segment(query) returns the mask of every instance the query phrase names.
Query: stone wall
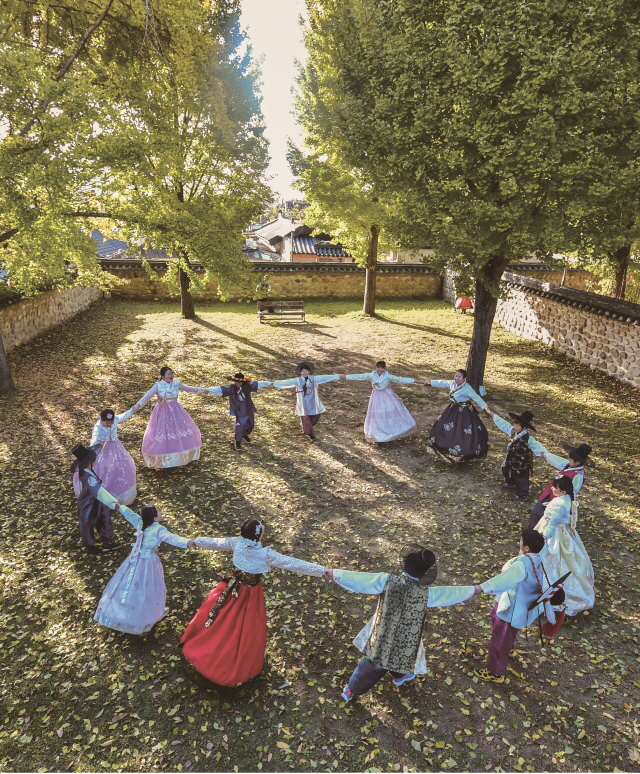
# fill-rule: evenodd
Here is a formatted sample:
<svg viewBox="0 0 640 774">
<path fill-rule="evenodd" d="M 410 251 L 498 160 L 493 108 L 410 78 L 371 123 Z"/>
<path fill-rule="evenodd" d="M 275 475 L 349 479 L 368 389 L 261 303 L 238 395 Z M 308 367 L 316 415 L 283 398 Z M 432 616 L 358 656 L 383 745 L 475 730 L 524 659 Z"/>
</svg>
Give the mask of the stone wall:
<svg viewBox="0 0 640 774">
<path fill-rule="evenodd" d="M 527 340 L 539 341 L 562 352 L 569 357 L 585 365 L 602 371 L 636 388 L 640 388 L 640 305 L 630 303 L 506 272 L 503 278 L 508 287 L 507 299 L 499 301 L 495 320 L 507 330 Z"/>
<path fill-rule="evenodd" d="M 27 341 L 42 334 L 50 328 L 68 319 L 85 310 L 93 303 L 102 297 L 102 291 L 96 287 L 73 287 L 61 290 L 51 290 L 31 298 L 18 301 L 8 306 L 0 308 L 0 333 L 7 353 Z"/>
<path fill-rule="evenodd" d="M 542 264 L 522 263 L 509 264 L 506 271 L 550 283 L 560 284 L 563 276 L 563 271 L 550 268 Z M 592 290 L 597 289 L 595 275 L 588 271 L 580 269 L 568 269 L 565 287 L 583 290 Z M 447 269 L 444 273 L 443 282 L 443 297 L 453 305 L 456 299 L 455 276 L 451 270 Z"/>
<path fill-rule="evenodd" d="M 270 297 L 276 299 L 339 299 L 362 298 L 364 291 L 365 270 L 351 264 L 274 263 L 270 264 L 254 264 L 253 271 L 256 286 L 266 273 L 271 288 Z M 379 299 L 408 298 L 440 298 L 442 280 L 439 274 L 426 266 L 416 265 L 390 265 L 380 264 L 378 268 L 377 295 Z M 103 260 L 101 262 L 104 269 L 122 281 L 112 291 L 112 298 L 165 300 L 170 298 L 167 287 L 160 279 L 166 270 L 164 263 L 153 267 L 158 276 L 157 280 L 152 279 L 137 260 Z M 195 300 L 218 300 L 216 282 L 210 281 L 204 293 L 194 293 Z"/>
</svg>

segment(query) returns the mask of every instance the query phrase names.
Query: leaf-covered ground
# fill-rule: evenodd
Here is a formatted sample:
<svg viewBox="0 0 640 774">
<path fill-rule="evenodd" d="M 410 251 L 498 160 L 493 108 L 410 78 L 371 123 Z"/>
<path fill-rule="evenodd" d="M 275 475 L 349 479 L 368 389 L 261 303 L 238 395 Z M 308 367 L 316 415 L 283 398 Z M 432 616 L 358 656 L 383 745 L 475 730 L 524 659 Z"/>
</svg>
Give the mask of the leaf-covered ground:
<svg viewBox="0 0 640 774">
<path fill-rule="evenodd" d="M 237 690 L 210 688 L 186 668 L 177 646 L 183 629 L 209 589 L 230 566 L 228 556 L 162 547 L 170 612 L 146 638 L 124 635 L 99 627 L 92 619 L 100 593 L 128 551 L 89 558 L 80 548 L 75 503 L 68 474 L 71 445 L 87 441 L 99 409 L 125 410 L 152 385 L 160 365 L 171 364 L 182 382 L 204 386 L 223 383 L 237 368 L 259 379 L 289 378 L 300 358 L 313 359 L 317 373 L 370 371 L 381 356 L 395 373 L 431 378 L 448 376 L 465 361 L 472 322 L 439 302 L 380 303 L 378 319 L 361 318 L 355 303 L 311 303 L 307 325 L 258 325 L 250 305 L 202 305 L 194 321 L 181 321 L 176 305 L 105 302 L 11 354 L 18 393 L 0 398 L 0 490 L 2 607 L 0 613 L 0 766 L 1 770 L 382 771 L 444 770 L 465 771 L 632 771 L 640 768 L 640 692 L 638 392 L 496 328 L 486 378 L 490 405 L 499 411 L 532 409 L 540 440 L 557 453 L 564 442 L 591 442 L 597 468 L 589 471 L 581 499 L 579 529 L 596 567 L 597 608 L 569 622 L 544 650 L 534 632 L 520 640 L 506 684 L 478 683 L 471 670 L 483 664 L 492 602 L 487 596 L 429 614 L 425 634 L 431 674 L 396 690 L 387 679 L 362 700 L 345 706 L 339 695 L 359 656 L 350 642 L 371 613 L 376 599 L 354 595 L 324 581 L 282 573 L 269 575 L 264 584 L 270 618 L 266 669 L 260 677 Z M 491 449 L 486 460 L 453 469 L 425 454 L 425 435 L 447 400 L 442 391 L 416 386 L 396 387 L 419 424 L 419 436 L 378 448 L 365 443 L 363 432 L 369 385 L 339 382 L 321 388 L 328 411 L 318 427 L 319 444 L 309 444 L 299 431 L 292 392 L 261 390 L 254 445 L 239 456 L 232 451 L 232 424 L 224 401 L 187 394 L 183 401 L 203 432 L 202 460 L 175 471 L 144 469 L 139 450 L 149 407 L 121 428 L 120 438 L 139 464 L 139 500 L 161 504 L 170 529 L 185 536 L 235 534 L 242 519 L 254 515 L 266 520 L 271 546 L 334 567 L 398 571 L 398 550 L 407 539 L 431 545 L 439 558 L 440 583 L 464 584 L 491 577 L 517 550 L 518 534 L 531 506 L 514 504 L 500 489 L 500 465 L 507 438 L 490 425 Z M 553 471 L 537 461 L 532 491 L 537 494 Z M 118 519 L 117 536 L 130 541 L 130 525 Z"/>
</svg>

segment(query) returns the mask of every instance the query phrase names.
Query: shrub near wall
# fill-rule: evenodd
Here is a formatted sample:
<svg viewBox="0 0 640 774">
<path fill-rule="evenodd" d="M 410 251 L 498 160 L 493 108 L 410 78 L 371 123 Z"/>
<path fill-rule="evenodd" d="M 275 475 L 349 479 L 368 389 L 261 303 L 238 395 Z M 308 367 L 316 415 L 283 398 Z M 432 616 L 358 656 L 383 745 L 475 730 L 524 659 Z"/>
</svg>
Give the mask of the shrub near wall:
<svg viewBox="0 0 640 774">
<path fill-rule="evenodd" d="M 95 287 L 73 287 L 60 290 L 51 290 L 36 296 L 18 301 L 8 306 L 0 308 L 0 331 L 6 351 L 10 351 L 21 344 L 44 333 L 50 328 L 74 316 L 102 297 L 102 289 Z"/>
<path fill-rule="evenodd" d="M 496 320 L 507 330 L 525 339 L 539 341 L 560 351 L 579 362 L 602 371 L 635 387 L 640 387 L 640 305 L 630 303 L 505 272 L 503 279 L 508 285 L 507 299 L 498 301 Z"/>
</svg>

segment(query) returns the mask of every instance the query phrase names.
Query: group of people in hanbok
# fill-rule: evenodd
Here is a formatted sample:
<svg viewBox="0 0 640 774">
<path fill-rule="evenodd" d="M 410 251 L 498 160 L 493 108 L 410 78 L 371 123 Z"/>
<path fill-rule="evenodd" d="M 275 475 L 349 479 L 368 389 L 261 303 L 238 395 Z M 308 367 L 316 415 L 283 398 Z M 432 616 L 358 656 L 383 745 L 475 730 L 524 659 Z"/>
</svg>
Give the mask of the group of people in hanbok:
<svg viewBox="0 0 640 774">
<path fill-rule="evenodd" d="M 335 380 L 370 381 L 373 388 L 364 426 L 366 440 L 383 444 L 415 434 L 416 422 L 392 388 L 392 383 L 425 384 L 423 380 L 392 375 L 380 360 L 372 373 L 314 376 L 311 362 L 300 363 L 297 377 L 273 382 L 252 380 L 237 372 L 226 386 L 193 388 L 178 381 L 169 367 L 162 367 L 159 381 L 129 410 L 117 415 L 112 409 L 103 410 L 93 429 L 90 447 L 74 446 L 73 482 L 77 498 L 82 542 L 89 553 L 98 553 L 94 533 L 97 528 L 105 551 L 121 547 L 113 538 L 112 512 L 120 512 L 136 530 L 132 551 L 106 586 L 95 615 L 95 621 L 114 630 L 138 635 L 148 633 L 165 613 L 166 592 L 162 566 L 157 551 L 162 541 L 177 547 L 232 552 L 234 571 L 212 590 L 183 633 L 181 640 L 184 655 L 205 678 L 220 685 L 238 685 L 261 673 L 267 632 L 261 576 L 273 568 L 333 579 L 348 590 L 382 594 L 377 616 L 385 619 L 385 637 L 394 641 L 393 628 L 404 631 L 390 600 L 415 607 L 415 615 L 423 621 L 427 607 L 455 604 L 481 591 L 503 595 L 492 615 L 496 640 L 494 655 L 524 627 L 502 613 L 518 608 L 511 605 L 512 586 L 527 581 L 530 595 L 570 572 L 563 585 L 562 613 L 570 616 L 594 606 L 594 569 L 576 529 L 576 500 L 591 450 L 590 446 L 568 447 L 568 460 L 552 454 L 532 436 L 532 412 L 510 413 L 513 425 L 495 414 L 467 382 L 465 370 L 458 370 L 451 381 L 431 380 L 431 386 L 448 389 L 449 403 L 429 432 L 428 443 L 435 454 L 448 461 L 483 457 L 488 449 L 488 433 L 474 404 L 487 412 L 510 439 L 502 469 L 505 489 L 516 488 L 515 500 L 527 500 L 532 453 L 543 458 L 561 472 L 541 494 L 532 512 L 520 554 L 530 560 L 505 571 L 482 587 L 447 587 L 432 590 L 431 599 L 421 591 L 436 559 L 423 546 L 399 578 L 383 573 L 364 579 L 366 574 L 337 571 L 280 554 L 264 545 L 265 526 L 255 518 L 243 523 L 239 537 L 189 539 L 175 535 L 161 525 L 162 513 L 156 505 L 145 505 L 138 515 L 128 507 L 136 497 L 136 464 L 117 437 L 117 426 L 131 418 L 155 395 L 157 400 L 142 441 L 142 457 L 149 468 L 173 468 L 199 459 L 202 439 L 196 424 L 178 400 L 180 391 L 227 397 L 234 421 L 235 449 L 250 442 L 256 409 L 251 394 L 266 386 L 296 390 L 296 410 L 304 434 L 315 441 L 314 429 L 325 408 L 319 397 L 318 386 Z M 390 645 L 382 643 L 381 629 L 370 623 L 356 641 L 366 655 L 343 694 L 345 701 L 365 691 L 389 670 L 397 686 L 423 671 L 424 650 L 411 638 L 411 647 L 404 641 L 402 658 L 388 658 Z M 497 680 L 507 657 L 494 658 L 480 677 Z"/>
</svg>

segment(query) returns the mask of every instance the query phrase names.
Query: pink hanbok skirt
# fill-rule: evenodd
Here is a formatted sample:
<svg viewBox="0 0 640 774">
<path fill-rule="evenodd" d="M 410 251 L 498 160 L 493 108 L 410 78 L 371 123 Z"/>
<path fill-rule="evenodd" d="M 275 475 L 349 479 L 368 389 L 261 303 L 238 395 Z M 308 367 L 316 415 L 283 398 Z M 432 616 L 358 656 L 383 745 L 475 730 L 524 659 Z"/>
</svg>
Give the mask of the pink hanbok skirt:
<svg viewBox="0 0 640 774">
<path fill-rule="evenodd" d="M 374 389 L 371 395 L 364 425 L 365 439 L 372 443 L 376 442 L 380 443 L 393 441 L 411 436 L 417 432 L 417 426 L 414 419 L 392 388 L 388 387 L 384 389 Z"/>
<path fill-rule="evenodd" d="M 105 489 L 117 499 L 120 504 L 129 505 L 135 500 L 137 494 L 136 479 L 136 466 L 132 457 L 119 440 L 115 439 L 106 443 L 94 464 L 93 468 Z M 73 475 L 73 487 L 77 498 L 81 489 L 77 470 Z"/>
<path fill-rule="evenodd" d="M 162 564 L 156 552 L 152 550 L 145 554 L 141 553 L 131 562 L 129 557 L 124 561 L 109 582 L 100 600 L 94 619 L 103 626 L 122 632 L 139 635 L 148 632 L 164 615 L 166 599 L 166 590 Z"/>
<path fill-rule="evenodd" d="M 146 466 L 152 468 L 171 468 L 185 465 L 194 460 L 199 460 L 202 442 L 200 431 L 186 410 L 178 401 L 158 402 L 152 412 L 142 441 L 142 453 Z"/>
</svg>

